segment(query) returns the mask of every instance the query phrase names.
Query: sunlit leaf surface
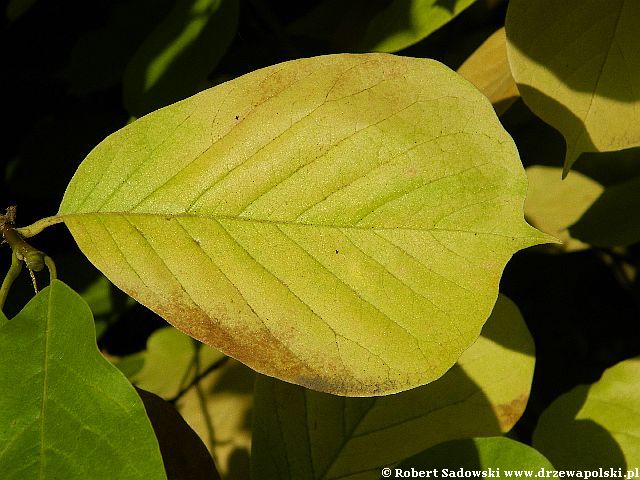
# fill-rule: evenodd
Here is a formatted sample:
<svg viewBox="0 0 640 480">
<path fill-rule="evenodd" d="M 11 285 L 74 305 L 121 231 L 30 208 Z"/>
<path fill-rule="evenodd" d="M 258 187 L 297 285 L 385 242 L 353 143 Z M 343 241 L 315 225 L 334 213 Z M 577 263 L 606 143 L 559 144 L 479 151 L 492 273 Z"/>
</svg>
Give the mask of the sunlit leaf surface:
<svg viewBox="0 0 640 480">
<path fill-rule="evenodd" d="M 441 376 L 476 339 L 496 300 L 501 272 L 514 251 L 551 240 L 524 222 L 522 208 L 528 182 L 512 140 L 500 125 L 489 101 L 465 80 L 436 61 L 379 54 L 343 55 L 296 60 L 259 70 L 141 118 L 107 138 L 86 158 L 68 187 L 57 218 L 66 223 L 83 252 L 115 284 L 185 332 L 265 374 L 322 391 L 356 396 L 390 394 L 433 381 Z"/>
</svg>

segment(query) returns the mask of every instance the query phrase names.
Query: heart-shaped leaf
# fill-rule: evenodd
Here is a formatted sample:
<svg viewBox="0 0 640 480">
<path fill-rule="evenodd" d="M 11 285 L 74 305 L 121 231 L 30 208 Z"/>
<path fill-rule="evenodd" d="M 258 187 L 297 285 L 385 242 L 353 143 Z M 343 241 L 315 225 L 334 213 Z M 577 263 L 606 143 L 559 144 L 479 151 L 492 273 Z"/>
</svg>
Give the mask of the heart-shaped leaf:
<svg viewBox="0 0 640 480">
<path fill-rule="evenodd" d="M 501 296 L 478 341 L 463 354 L 456 365 L 437 381 L 419 388 L 389 396 L 373 398 L 345 398 L 312 391 L 266 377 L 259 377 L 256 383 L 252 468 L 257 479 L 295 480 L 376 478 L 382 467 L 390 466 L 437 444 L 448 440 L 482 436 L 498 435 L 509 430 L 520 417 L 526 406 L 534 368 L 533 341 L 516 306 L 505 297 Z"/>
<path fill-rule="evenodd" d="M 0 329 L 0 362 L 2 366 L 0 405 L 0 470 L 3 480 L 94 478 L 121 478 L 147 480 L 166 480 L 159 446 L 141 400 L 127 379 L 101 355 L 96 346 L 94 323 L 88 306 L 81 297 L 60 281 L 54 280 L 51 285 L 40 292 L 19 314 Z"/>
<path fill-rule="evenodd" d="M 355 55 L 342 54 L 298 60 L 261 69 L 148 115 L 113 134 L 91 152 L 69 185 L 56 220 L 65 222 L 84 253 L 113 283 L 187 333 L 266 374 L 318 390 L 347 395 L 378 395 L 401 391 L 438 379 L 477 337 L 494 304 L 503 267 L 515 251 L 550 239 L 524 222 L 522 209 L 527 181 L 513 141 L 502 128 L 488 100 L 463 78 L 435 61 L 378 54 Z"/>
<path fill-rule="evenodd" d="M 506 26 L 509 59 L 513 75 L 524 100 L 534 113 L 562 133 L 566 140 L 565 175 L 582 152 L 619 150 L 640 145 L 640 72 L 640 38 L 638 31 L 640 12 L 640 2 L 619 0 L 585 2 L 581 0 L 514 0 L 509 2 Z"/>
</svg>

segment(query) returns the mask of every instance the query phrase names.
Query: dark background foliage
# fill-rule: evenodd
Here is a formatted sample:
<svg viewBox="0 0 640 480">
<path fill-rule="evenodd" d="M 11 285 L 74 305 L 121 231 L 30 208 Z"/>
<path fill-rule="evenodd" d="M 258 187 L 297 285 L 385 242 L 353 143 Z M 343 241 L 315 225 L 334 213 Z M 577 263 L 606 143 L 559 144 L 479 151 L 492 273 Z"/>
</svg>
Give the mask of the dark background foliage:
<svg viewBox="0 0 640 480">
<path fill-rule="evenodd" d="M 110 133 L 124 126 L 131 116 L 124 106 L 122 80 L 127 62 L 146 37 L 174 6 L 172 0 L 63 0 L 56 2 L 39 0 L 19 18 L 10 21 L 5 15 L 1 21 L 3 143 L 0 173 L 0 207 L 18 204 L 18 224 L 23 225 L 55 213 L 70 177 L 87 153 Z M 518 304 L 536 342 L 537 365 L 531 398 L 526 413 L 514 430 L 516 436 L 527 442 L 541 412 L 552 400 L 578 384 L 595 382 L 604 370 L 618 362 L 640 354 L 640 285 L 623 269 L 623 264 L 635 266 L 640 262 L 640 252 L 635 245 L 622 252 L 594 249 L 559 255 L 541 247 L 518 253 L 507 267 L 500 289 Z M 336 21 L 329 39 L 307 38 L 289 27 L 321 1 L 285 2 L 262 0 L 242 0 L 238 28 L 226 53 L 208 78 L 208 86 L 281 61 L 344 50 L 358 30 Z M 434 58 L 454 69 L 491 33 L 504 24 L 507 1 L 479 1 L 439 31 L 398 54 Z M 533 164 L 562 165 L 564 144 L 561 136 L 534 116 L 520 100 L 501 119 L 517 143 L 525 166 Z M 165 322 L 140 305 L 129 306 L 124 295 L 114 290 L 114 307 L 99 341 L 101 349 L 118 356 L 142 350 L 149 334 Z M 64 227 L 54 227 L 33 242 L 57 260 L 61 278 L 80 292 L 99 274 L 80 254 Z M 26 275 L 12 292 L 6 312 L 11 317 L 32 293 Z M 0 267 L 4 272 L 9 264 L 9 249 L 0 249 Z"/>
</svg>

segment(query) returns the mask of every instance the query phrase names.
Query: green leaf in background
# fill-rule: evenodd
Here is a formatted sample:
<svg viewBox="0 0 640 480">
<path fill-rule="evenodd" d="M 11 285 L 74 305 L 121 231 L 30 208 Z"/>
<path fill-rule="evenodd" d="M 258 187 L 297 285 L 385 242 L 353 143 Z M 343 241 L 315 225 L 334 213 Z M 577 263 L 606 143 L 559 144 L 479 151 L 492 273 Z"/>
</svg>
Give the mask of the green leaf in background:
<svg viewBox="0 0 640 480">
<path fill-rule="evenodd" d="M 599 0 L 587 2 L 580 0 L 541 0 L 533 2 L 526 0 L 514 0 L 509 2 L 506 24 L 508 51 L 512 72 L 524 101 L 537 115 L 562 133 L 566 140 L 565 175 L 582 152 L 619 150 L 640 145 L 640 77 L 640 37 L 638 33 L 640 13 L 640 2 L 620 0 Z"/>
<path fill-rule="evenodd" d="M 7 322 L 8 324 L 8 320 L 5 314 L 1 311 L 0 312 L 0 328 L 4 326 Z"/>
<path fill-rule="evenodd" d="M 549 167 L 536 165 L 526 168 L 529 183 L 529 187 L 524 209 L 526 219 L 537 228 L 561 240 L 563 244 L 559 247 L 566 251 L 574 251 L 588 248 L 588 246 L 570 235 L 569 227 L 574 224 L 602 193 L 603 187 L 593 180 L 579 172 L 575 172 L 570 176 L 563 180 L 561 178 L 562 169 L 558 167 Z"/>
<path fill-rule="evenodd" d="M 533 437 L 533 445 L 550 459 L 557 469 L 622 468 L 634 468 L 640 464 L 640 357 L 619 363 L 605 372 L 601 379 L 590 386 L 579 386 L 559 398 L 547 408 L 540 418 Z"/>
<path fill-rule="evenodd" d="M 6 11 L 5 13 L 8 20 L 12 22 L 17 20 L 30 10 L 35 4 L 38 0 L 9 0 L 7 4 Z"/>
<path fill-rule="evenodd" d="M 166 471 L 168 480 L 220 480 L 220 476 L 216 469 L 214 462 L 206 447 L 198 436 L 189 426 L 172 405 L 154 394 L 141 389 L 137 389 L 158 440 Z"/>
<path fill-rule="evenodd" d="M 167 400 L 172 398 L 180 391 L 181 387 L 188 384 L 194 378 L 193 364 L 196 353 L 196 343 L 192 338 L 173 328 L 163 328 L 153 333 L 148 339 L 146 351 L 140 354 L 135 354 L 131 357 L 137 359 L 143 363 L 139 371 L 131 374 L 129 378 L 136 386 L 153 393 Z M 206 346 L 199 349 L 199 360 L 202 370 L 224 357 L 221 353 Z M 126 357 L 119 362 L 127 362 L 128 357 Z"/>
<path fill-rule="evenodd" d="M 158 26 L 142 44 L 128 64 L 124 75 L 123 86 L 124 103 L 129 113 L 137 117 L 192 95 L 203 87 L 203 83 L 219 62 L 235 36 L 239 13 L 239 0 L 176 0 L 175 6 L 164 21 Z"/>
<path fill-rule="evenodd" d="M 256 373 L 235 360 L 231 359 L 224 367 L 208 375 L 178 400 L 177 407 L 185 421 L 195 430 L 213 455 L 221 477 L 226 480 L 249 479 L 249 454 L 251 446 L 251 424 L 253 400 L 253 390 Z"/>
<path fill-rule="evenodd" d="M 73 94 L 85 95 L 95 91 L 113 86 L 121 82 L 127 65 L 137 49 L 147 37 L 167 15 L 174 3 L 174 0 L 121 0 L 111 2 L 111 8 L 104 25 L 81 36 L 72 50 L 65 73 Z"/>
<path fill-rule="evenodd" d="M 435 468 L 441 469 L 445 468 L 450 469 L 462 468 L 469 469 L 494 469 L 533 470 L 538 471 L 542 468 L 548 471 L 554 471 L 553 465 L 540 453 L 529 446 L 504 437 L 491 437 L 487 438 L 481 438 L 458 440 L 443 443 L 418 454 L 400 463 L 398 467 L 408 471 L 412 467 L 423 470 Z M 505 478 L 504 472 L 500 478 Z"/>
<path fill-rule="evenodd" d="M 158 444 L 140 398 L 125 377 L 99 354 L 95 341 L 95 333 L 90 309 L 80 297 L 62 282 L 56 280 L 43 290 L 15 317 L 0 330 L 0 361 L 3 373 L 0 379 L 0 468 L 3 480 L 54 479 L 122 479 L 161 480 L 166 478 Z"/>
<path fill-rule="evenodd" d="M 292 479 L 299 480 L 347 478 L 351 480 L 377 478 L 382 467 L 392 465 L 436 444 L 453 439 L 497 435 L 509 430 L 519 418 L 526 406 L 534 368 L 533 341 L 516 306 L 506 297 L 501 296 L 478 341 L 461 356 L 457 364 L 436 382 L 400 394 L 374 398 L 346 398 L 316 392 L 265 377 L 259 377 L 256 384 L 252 468 L 257 479 Z"/>
<path fill-rule="evenodd" d="M 415 44 L 440 28 L 472 4 L 475 0 L 363 0 L 346 2 L 339 0 L 328 0 L 321 3 L 303 17 L 294 22 L 290 27 L 292 34 L 331 41 L 333 50 L 363 52 L 395 52 Z"/>
<path fill-rule="evenodd" d="M 458 69 L 458 73 L 475 85 L 492 103 L 498 116 L 505 112 L 519 96 L 517 87 L 511 73 L 507 57 L 505 29 L 501 28 L 492 34 Z"/>
<path fill-rule="evenodd" d="M 581 217 L 570 229 L 571 235 L 585 242 L 599 247 L 622 246 L 627 246 L 640 241 L 640 217 L 635 213 L 640 211 L 640 176 L 623 183 L 607 187 L 597 199 Z"/>
<path fill-rule="evenodd" d="M 260 372 L 321 391 L 357 396 L 389 394 L 438 379 L 476 339 L 494 304 L 503 267 L 516 250 L 554 240 L 525 223 L 522 210 L 527 181 L 514 144 L 500 124 L 490 103 L 468 82 L 436 61 L 379 54 L 353 55 L 343 54 L 297 60 L 255 71 L 135 121 L 99 144 L 81 165 L 68 188 L 55 221 L 65 221 L 84 254 L 115 284 L 182 330 Z"/>
</svg>

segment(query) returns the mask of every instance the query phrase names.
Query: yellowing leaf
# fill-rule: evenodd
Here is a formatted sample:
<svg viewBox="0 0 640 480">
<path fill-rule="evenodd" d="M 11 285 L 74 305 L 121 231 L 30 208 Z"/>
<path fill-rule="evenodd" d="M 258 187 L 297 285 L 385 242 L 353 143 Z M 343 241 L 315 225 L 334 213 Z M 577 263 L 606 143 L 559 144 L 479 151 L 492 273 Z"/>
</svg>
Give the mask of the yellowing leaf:
<svg viewBox="0 0 640 480">
<path fill-rule="evenodd" d="M 514 0 L 509 3 L 506 25 L 509 58 L 512 72 L 524 101 L 537 115 L 564 135 L 567 147 L 564 169 L 565 175 L 581 153 L 618 150 L 640 145 L 640 39 L 638 32 L 640 13 L 640 2 L 619 0 L 585 2 L 581 0 L 541 0 L 533 2 L 529 0 Z"/>
<path fill-rule="evenodd" d="M 557 399 L 541 416 L 533 438 L 534 446 L 549 458 L 558 469 L 621 468 L 626 471 L 640 465 L 640 358 L 634 358 L 620 363 L 605 371 L 600 380 L 589 386 L 579 386 Z"/>
<path fill-rule="evenodd" d="M 511 74 L 507 56 L 505 29 L 501 28 L 492 34 L 458 69 L 458 73 L 475 85 L 492 103 L 498 115 L 503 114 L 519 96 L 516 84 Z"/>
<path fill-rule="evenodd" d="M 554 236 L 563 242 L 562 248 L 567 251 L 574 251 L 589 247 L 585 243 L 572 237 L 569 232 L 569 227 L 575 223 L 594 202 L 603 191 L 603 186 L 577 171 L 562 181 L 560 168 L 540 166 L 533 166 L 526 169 L 529 182 L 529 188 L 525 205 L 525 215 L 528 221 L 537 228 Z"/>
<path fill-rule="evenodd" d="M 533 341 L 516 306 L 508 298 L 500 296 L 479 340 L 461 356 L 457 364 L 436 382 L 403 393 L 377 398 L 344 398 L 312 391 L 265 377 L 259 377 L 256 383 L 252 468 L 256 478 L 290 480 L 341 479 L 359 480 L 378 478 L 382 467 L 390 466 L 435 445 L 448 440 L 497 435 L 509 430 L 520 417 L 526 406 L 534 370 Z"/>
<path fill-rule="evenodd" d="M 389 394 L 438 379 L 476 339 L 495 302 L 502 269 L 515 251 L 551 239 L 525 223 L 522 210 L 527 182 L 514 143 L 501 126 L 489 102 L 471 84 L 438 62 L 379 54 L 357 55 L 344 54 L 297 60 L 255 71 L 137 120 L 104 140 L 83 162 L 67 189 L 57 220 L 65 221 L 84 254 L 115 284 L 185 332 L 262 373 L 322 391 L 355 396 Z"/>
</svg>

